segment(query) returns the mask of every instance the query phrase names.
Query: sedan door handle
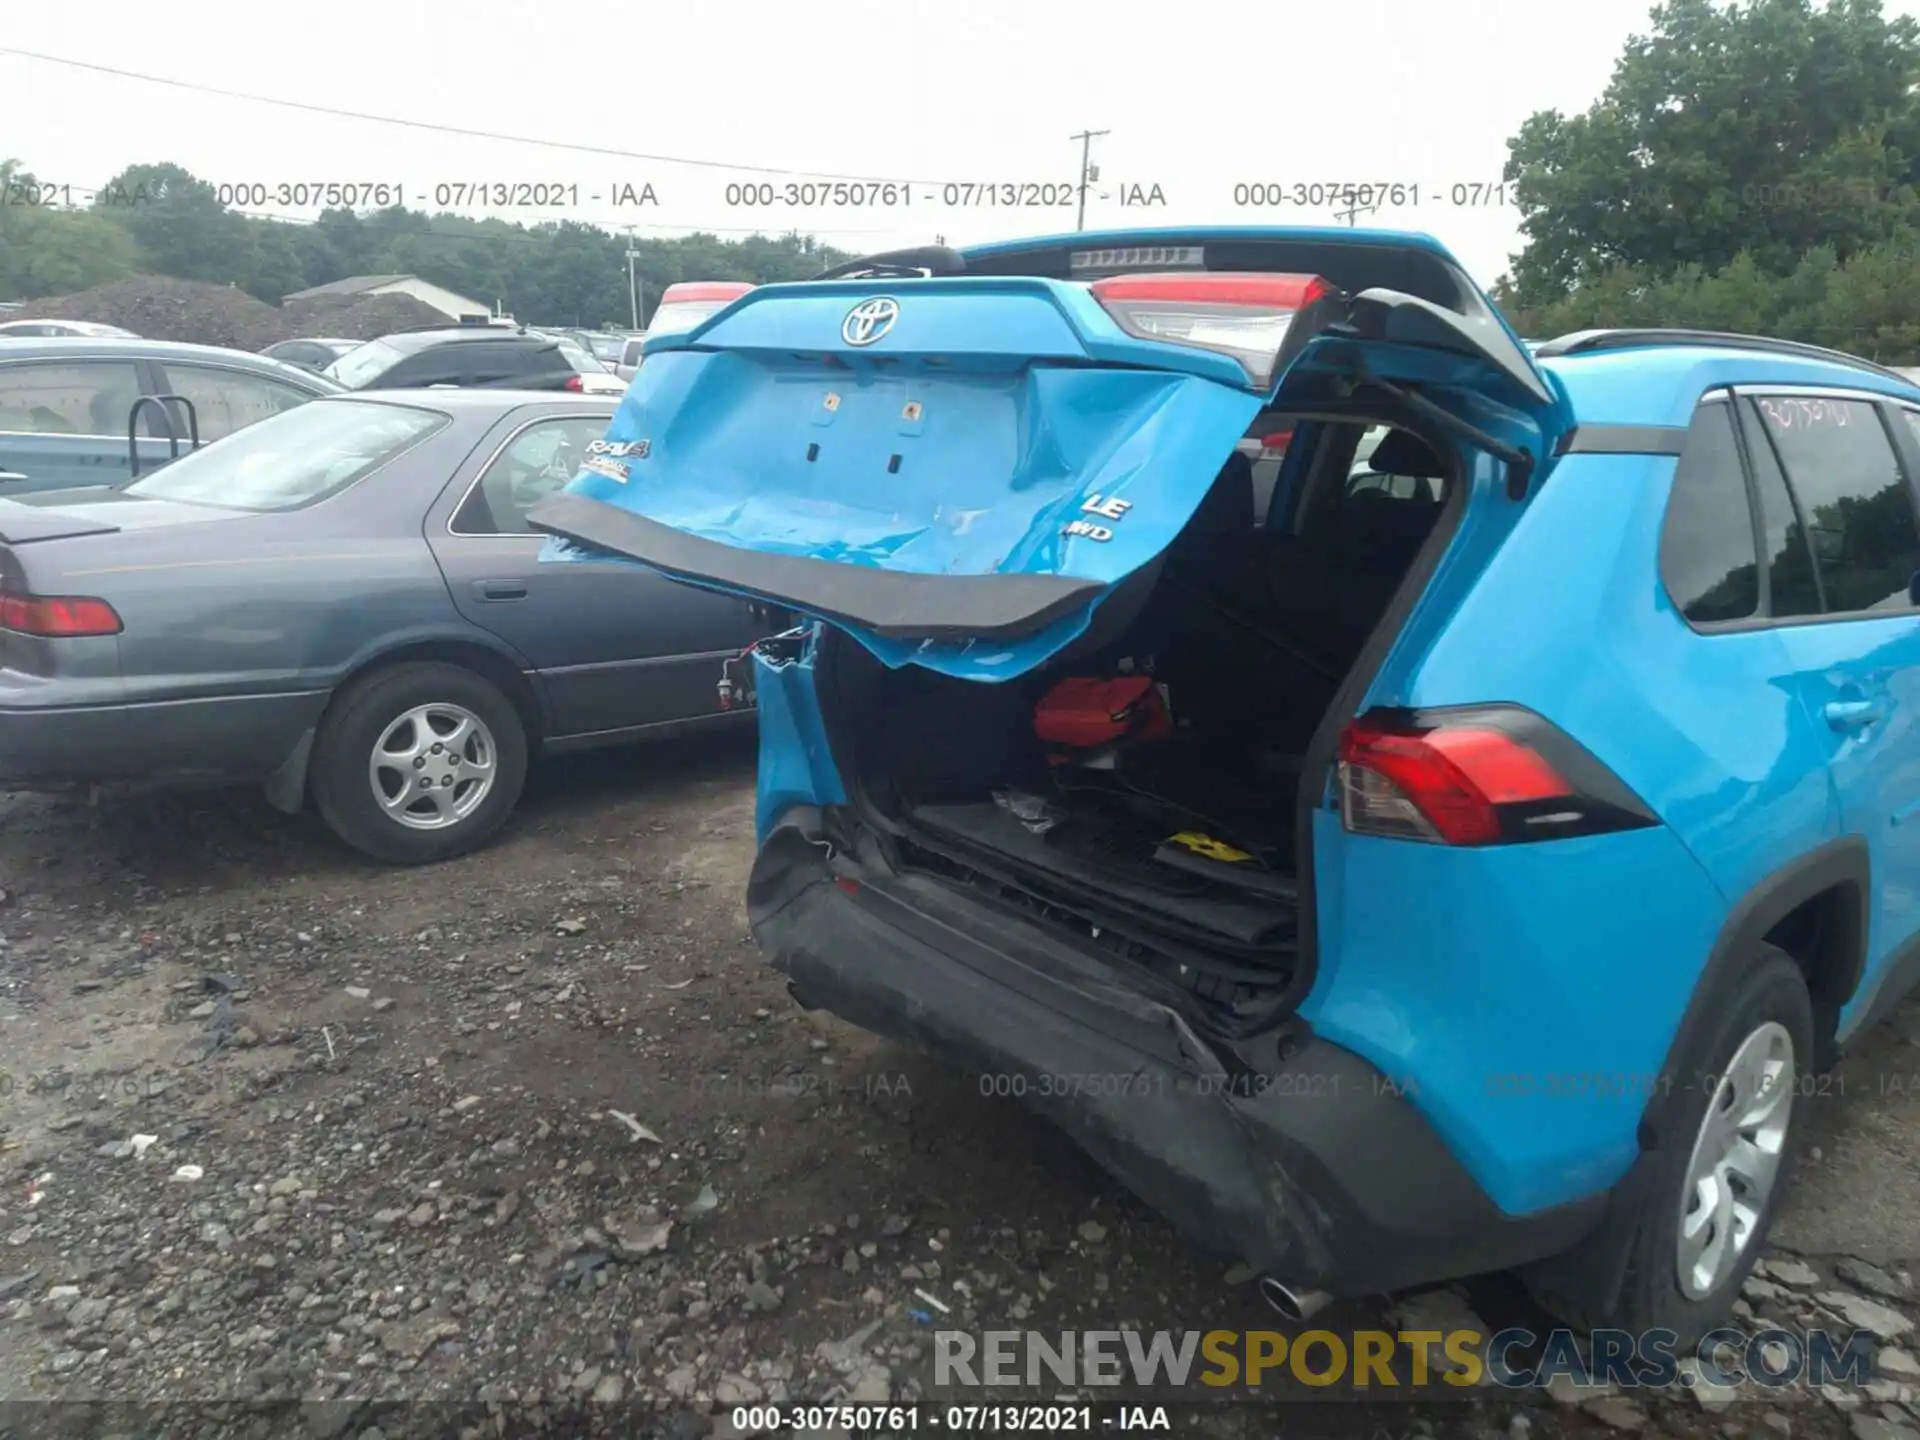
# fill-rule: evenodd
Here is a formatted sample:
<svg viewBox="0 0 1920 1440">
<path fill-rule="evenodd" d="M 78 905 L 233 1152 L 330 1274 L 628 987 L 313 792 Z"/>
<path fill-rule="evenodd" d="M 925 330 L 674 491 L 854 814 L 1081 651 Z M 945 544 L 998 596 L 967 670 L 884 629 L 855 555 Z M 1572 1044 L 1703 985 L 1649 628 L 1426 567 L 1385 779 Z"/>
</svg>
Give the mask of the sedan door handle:
<svg viewBox="0 0 1920 1440">
<path fill-rule="evenodd" d="M 1831 728 L 1840 731 L 1864 729 L 1885 717 L 1885 706 L 1878 700 L 1863 701 L 1829 702 L 1824 708 L 1824 715 Z"/>
<path fill-rule="evenodd" d="M 0 483 L 17 482 L 25 482 L 30 478 L 25 474 L 8 470 L 0 470 Z"/>
<path fill-rule="evenodd" d="M 477 598 L 483 601 L 511 601 L 525 599 L 529 593 L 526 582 L 514 580 L 481 580 L 473 582 L 472 587 Z"/>
</svg>

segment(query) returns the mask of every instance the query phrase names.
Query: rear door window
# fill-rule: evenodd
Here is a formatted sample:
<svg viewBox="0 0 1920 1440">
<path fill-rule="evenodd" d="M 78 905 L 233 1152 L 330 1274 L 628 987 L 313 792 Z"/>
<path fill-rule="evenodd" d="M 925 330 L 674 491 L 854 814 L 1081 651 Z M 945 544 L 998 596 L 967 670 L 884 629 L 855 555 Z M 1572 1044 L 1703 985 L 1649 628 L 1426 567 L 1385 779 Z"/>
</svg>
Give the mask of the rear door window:
<svg viewBox="0 0 1920 1440">
<path fill-rule="evenodd" d="M 138 370 L 132 361 L 97 360 L 0 365 L 0 431 L 114 437 L 125 441 L 132 406 L 142 392 Z"/>
<path fill-rule="evenodd" d="M 1660 541 L 1660 571 L 1668 594 L 1689 622 L 1700 625 L 1754 617 L 1759 608 L 1760 591 L 1752 508 L 1729 404 L 1723 400 L 1703 404 L 1697 410 L 1676 470 Z"/>
<path fill-rule="evenodd" d="M 533 344 L 509 341 L 468 342 L 464 347 L 468 383 L 478 385 L 496 384 L 551 369 L 563 368 L 551 344 Z"/>
<path fill-rule="evenodd" d="M 165 366 L 165 389 L 183 397 L 192 404 L 202 443 L 211 442 L 305 402 L 312 397 L 290 385 L 238 371 L 168 361 Z M 176 423 L 184 435 L 188 429 L 185 409 L 169 401 L 169 408 L 176 412 Z"/>
<path fill-rule="evenodd" d="M 589 444 L 600 439 L 606 429 L 606 415 L 563 417 L 532 423 L 517 434 L 485 470 L 454 517 L 451 529 L 461 535 L 536 535 L 526 521 L 526 512 L 532 505 L 563 487 L 573 478 Z"/>
<path fill-rule="evenodd" d="M 1910 490 L 1876 405 L 1867 401 L 1784 395 L 1760 395 L 1753 400 L 1760 427 L 1783 471 L 1818 574 L 1826 614 L 1913 610 L 1912 586 L 1920 565 L 1920 531 Z"/>
<path fill-rule="evenodd" d="M 467 346 L 459 343 L 449 343 L 432 347 L 404 359 L 378 381 L 385 388 L 425 387 L 439 384 L 454 385 L 463 384 L 462 353 Z"/>
</svg>

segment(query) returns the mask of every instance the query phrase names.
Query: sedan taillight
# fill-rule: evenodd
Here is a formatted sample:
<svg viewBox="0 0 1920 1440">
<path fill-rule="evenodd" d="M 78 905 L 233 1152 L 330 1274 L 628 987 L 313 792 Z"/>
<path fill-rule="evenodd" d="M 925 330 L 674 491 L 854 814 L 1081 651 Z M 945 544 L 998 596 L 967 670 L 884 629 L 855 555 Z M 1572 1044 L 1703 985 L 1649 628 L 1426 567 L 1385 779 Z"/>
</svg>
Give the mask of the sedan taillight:
<svg viewBox="0 0 1920 1440">
<path fill-rule="evenodd" d="M 55 597 L 5 593 L 0 595 L 0 629 L 42 638 L 68 638 L 119 634 L 123 628 L 122 620 L 107 601 L 92 597 Z"/>
</svg>

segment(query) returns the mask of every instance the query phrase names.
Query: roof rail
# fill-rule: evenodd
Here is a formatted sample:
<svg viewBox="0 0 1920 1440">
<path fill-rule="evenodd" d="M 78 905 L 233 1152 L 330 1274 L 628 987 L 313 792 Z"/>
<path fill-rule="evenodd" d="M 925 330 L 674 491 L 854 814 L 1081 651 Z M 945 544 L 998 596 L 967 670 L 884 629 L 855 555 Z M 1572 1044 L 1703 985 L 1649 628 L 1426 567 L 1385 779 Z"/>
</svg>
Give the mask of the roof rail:
<svg viewBox="0 0 1920 1440">
<path fill-rule="evenodd" d="M 449 321 L 444 323 L 404 328 L 386 333 L 397 334 L 456 332 L 491 329 L 525 333 L 528 327 L 516 322 L 495 320 L 486 323 Z"/>
<path fill-rule="evenodd" d="M 1534 346 L 1534 354 L 1542 359 L 1646 346 L 1676 346 L 1729 347 L 1845 365 L 1911 384 L 1915 382 L 1896 370 L 1852 354 L 1801 342 L 1727 332 L 1656 328 L 1634 329 L 1590 329 L 1563 335 Z"/>
</svg>

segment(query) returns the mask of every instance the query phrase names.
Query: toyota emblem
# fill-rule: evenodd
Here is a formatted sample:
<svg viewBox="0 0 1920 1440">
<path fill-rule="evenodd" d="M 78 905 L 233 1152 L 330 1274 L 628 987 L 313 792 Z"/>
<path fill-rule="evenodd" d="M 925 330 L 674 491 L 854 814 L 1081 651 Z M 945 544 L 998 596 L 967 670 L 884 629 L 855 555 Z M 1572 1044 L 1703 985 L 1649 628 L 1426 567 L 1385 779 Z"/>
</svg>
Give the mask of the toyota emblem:
<svg viewBox="0 0 1920 1440">
<path fill-rule="evenodd" d="M 865 346 L 877 341 L 890 331 L 898 317 L 900 309 L 898 302 L 890 297 L 876 297 L 862 302 L 850 311 L 843 322 L 842 337 L 849 346 Z"/>
</svg>

